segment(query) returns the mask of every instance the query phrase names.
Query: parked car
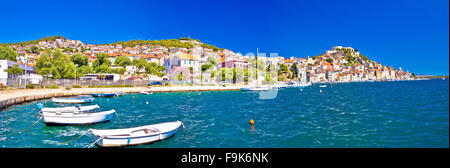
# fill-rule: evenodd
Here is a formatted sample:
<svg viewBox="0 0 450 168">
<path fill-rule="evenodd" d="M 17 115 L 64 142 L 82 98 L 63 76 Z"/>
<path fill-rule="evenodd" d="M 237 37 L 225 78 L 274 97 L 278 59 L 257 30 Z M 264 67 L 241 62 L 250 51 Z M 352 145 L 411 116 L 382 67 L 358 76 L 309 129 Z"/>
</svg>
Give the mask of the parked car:
<svg viewBox="0 0 450 168">
<path fill-rule="evenodd" d="M 152 82 L 147 85 L 148 86 L 162 86 L 163 85 L 162 82 L 156 81 L 154 82 Z"/>
</svg>

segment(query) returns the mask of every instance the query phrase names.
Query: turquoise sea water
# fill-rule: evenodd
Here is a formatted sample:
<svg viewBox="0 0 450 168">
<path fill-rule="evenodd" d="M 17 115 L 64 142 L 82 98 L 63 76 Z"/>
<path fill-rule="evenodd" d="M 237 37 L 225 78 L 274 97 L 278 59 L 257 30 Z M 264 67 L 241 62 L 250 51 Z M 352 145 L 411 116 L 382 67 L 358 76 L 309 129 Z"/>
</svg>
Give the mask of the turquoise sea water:
<svg viewBox="0 0 450 168">
<path fill-rule="evenodd" d="M 258 92 L 228 91 L 161 93 L 155 93 L 151 95 L 132 94 L 113 98 L 95 98 L 93 104 L 98 104 L 104 110 L 115 109 L 118 113 L 120 120 L 114 116 L 111 121 L 87 126 L 46 126 L 41 122 L 26 132 L 22 132 L 36 121 L 36 103 L 45 101 L 45 106 L 63 106 L 46 100 L 27 103 L 10 107 L 0 111 L 0 148 L 77 148 L 87 146 L 95 140 L 90 134 L 67 144 L 59 144 L 73 139 L 81 135 L 90 128 L 125 128 L 178 120 L 182 120 L 189 130 L 184 135 L 181 127 L 177 134 L 169 139 L 149 144 L 134 146 L 134 148 L 248 148 L 293 148 L 378 147 L 398 148 L 409 147 L 440 147 L 449 148 L 449 80 L 436 79 L 423 81 L 379 82 L 334 84 L 322 89 L 317 85 L 302 89 L 296 88 L 279 89 L 276 99 L 261 100 Z M 255 125 L 251 128 L 249 119 L 254 119 Z"/>
</svg>

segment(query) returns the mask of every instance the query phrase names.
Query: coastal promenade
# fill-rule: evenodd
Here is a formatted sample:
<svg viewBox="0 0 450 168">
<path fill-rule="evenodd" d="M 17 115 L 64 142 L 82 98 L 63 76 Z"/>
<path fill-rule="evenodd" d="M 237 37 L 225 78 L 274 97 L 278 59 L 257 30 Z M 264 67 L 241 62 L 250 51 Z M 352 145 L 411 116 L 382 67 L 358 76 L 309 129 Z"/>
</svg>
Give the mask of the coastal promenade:
<svg viewBox="0 0 450 168">
<path fill-rule="evenodd" d="M 69 90 L 63 89 L 30 89 L 10 90 L 0 91 L 0 109 L 6 108 L 9 106 L 37 100 L 53 98 L 54 97 L 64 97 L 82 95 L 89 95 L 92 93 L 126 93 L 128 94 L 133 93 L 137 93 L 145 91 L 156 92 L 174 92 L 197 91 L 215 91 L 240 90 L 241 86 L 238 85 L 234 86 L 225 86 L 227 87 L 219 86 L 183 86 L 161 87 L 153 87 L 149 88 L 145 87 L 139 87 L 117 88 L 73 88 Z"/>
</svg>

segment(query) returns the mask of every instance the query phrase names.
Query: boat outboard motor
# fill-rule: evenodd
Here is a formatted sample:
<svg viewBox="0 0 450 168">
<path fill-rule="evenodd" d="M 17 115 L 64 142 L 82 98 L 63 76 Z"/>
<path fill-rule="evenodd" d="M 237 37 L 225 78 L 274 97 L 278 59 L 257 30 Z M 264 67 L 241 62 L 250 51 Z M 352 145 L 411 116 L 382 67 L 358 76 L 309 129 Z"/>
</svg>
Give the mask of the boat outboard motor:
<svg viewBox="0 0 450 168">
<path fill-rule="evenodd" d="M 39 111 L 40 110 L 43 108 L 43 105 L 44 107 L 43 103 L 37 103 L 36 105 Z"/>
</svg>

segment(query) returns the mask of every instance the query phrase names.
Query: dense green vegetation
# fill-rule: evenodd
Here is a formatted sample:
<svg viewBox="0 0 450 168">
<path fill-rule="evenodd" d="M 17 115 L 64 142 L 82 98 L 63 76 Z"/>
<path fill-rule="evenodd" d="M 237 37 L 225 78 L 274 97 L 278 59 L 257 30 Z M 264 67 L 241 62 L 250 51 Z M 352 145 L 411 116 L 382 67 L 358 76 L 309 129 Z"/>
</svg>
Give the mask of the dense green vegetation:
<svg viewBox="0 0 450 168">
<path fill-rule="evenodd" d="M 2 47 L 1 45 L 0 47 L 0 60 L 5 60 L 16 61 L 17 53 L 15 50 L 10 47 L 6 46 Z"/>
<path fill-rule="evenodd" d="M 109 44 L 103 44 L 106 45 L 115 45 L 120 44 L 124 47 L 134 47 L 137 45 L 146 45 L 161 46 L 171 48 L 169 47 L 184 48 L 189 48 L 187 49 L 193 48 L 194 45 L 188 42 L 183 42 L 180 40 L 187 40 L 201 42 L 200 40 L 186 37 L 179 37 L 179 39 L 173 39 L 151 40 L 137 40 L 123 41 L 119 42 L 119 41 Z M 23 42 L 15 43 L 0 43 L 0 47 L 5 47 L 9 45 L 19 45 L 21 46 L 36 45 L 41 41 L 54 41 L 57 39 L 66 39 L 65 37 L 57 35 L 58 36 L 49 36 L 36 40 L 32 40 Z M 219 48 L 213 45 L 202 43 L 201 45 L 202 47 L 211 49 L 215 51 L 223 50 L 223 48 Z M 71 48 L 64 48 L 63 52 L 71 51 L 69 52 L 76 52 L 78 51 Z M 31 50 L 27 50 L 27 52 L 32 53 L 38 53 L 37 49 L 32 47 Z M 82 48 L 81 51 L 82 52 L 88 49 Z"/>
<path fill-rule="evenodd" d="M 16 45 L 25 46 L 32 45 L 36 45 L 41 41 L 55 41 L 57 39 L 66 39 L 65 37 L 57 35 L 58 36 L 48 36 L 41 39 L 36 40 L 32 40 L 23 42 L 15 43 L 10 43 L 6 44 L 4 43 L 1 45 Z"/>
<path fill-rule="evenodd" d="M 18 67 L 20 66 L 18 64 L 14 64 L 13 67 L 9 68 L 10 69 L 6 69 L 3 71 L 7 72 L 7 73 L 12 75 L 15 76 L 24 72 L 24 70 Z"/>
<path fill-rule="evenodd" d="M 172 39 L 152 40 L 137 40 L 123 41 L 119 42 L 119 41 L 109 44 L 104 44 L 107 45 L 117 45 L 119 44 L 123 46 L 121 47 L 134 47 L 137 45 L 144 45 L 161 46 L 169 48 L 173 47 L 178 48 L 185 48 L 189 49 L 194 47 L 194 45 L 188 42 L 183 42 L 180 40 L 189 40 L 196 41 L 200 42 L 200 40 L 180 37 L 179 39 Z M 223 48 L 217 48 L 216 46 L 203 43 L 200 45 L 204 48 L 206 48 L 211 49 L 215 51 L 223 50 Z"/>
<path fill-rule="evenodd" d="M 126 70 L 125 68 L 120 68 L 116 69 L 110 68 L 112 64 L 107 54 L 96 54 L 97 60 L 94 61 L 91 67 L 88 63 L 88 57 L 84 55 L 79 54 L 75 54 L 69 57 L 60 50 L 58 49 L 51 52 L 47 52 L 41 55 L 36 61 L 35 67 L 38 74 L 55 79 L 69 79 L 78 78 L 84 76 L 84 74 L 93 73 L 118 73 L 123 75 Z M 150 63 L 143 59 L 136 59 L 131 62 L 130 61 L 126 62 L 118 63 L 124 67 L 128 65 L 135 65 L 138 71 L 137 72 L 140 76 L 140 70 L 146 69 L 144 74 L 150 74 L 157 75 L 161 77 L 165 74 L 161 72 L 166 70 L 164 66 L 160 66 L 155 63 Z M 75 74 L 75 67 L 76 69 L 76 77 Z"/>
</svg>

